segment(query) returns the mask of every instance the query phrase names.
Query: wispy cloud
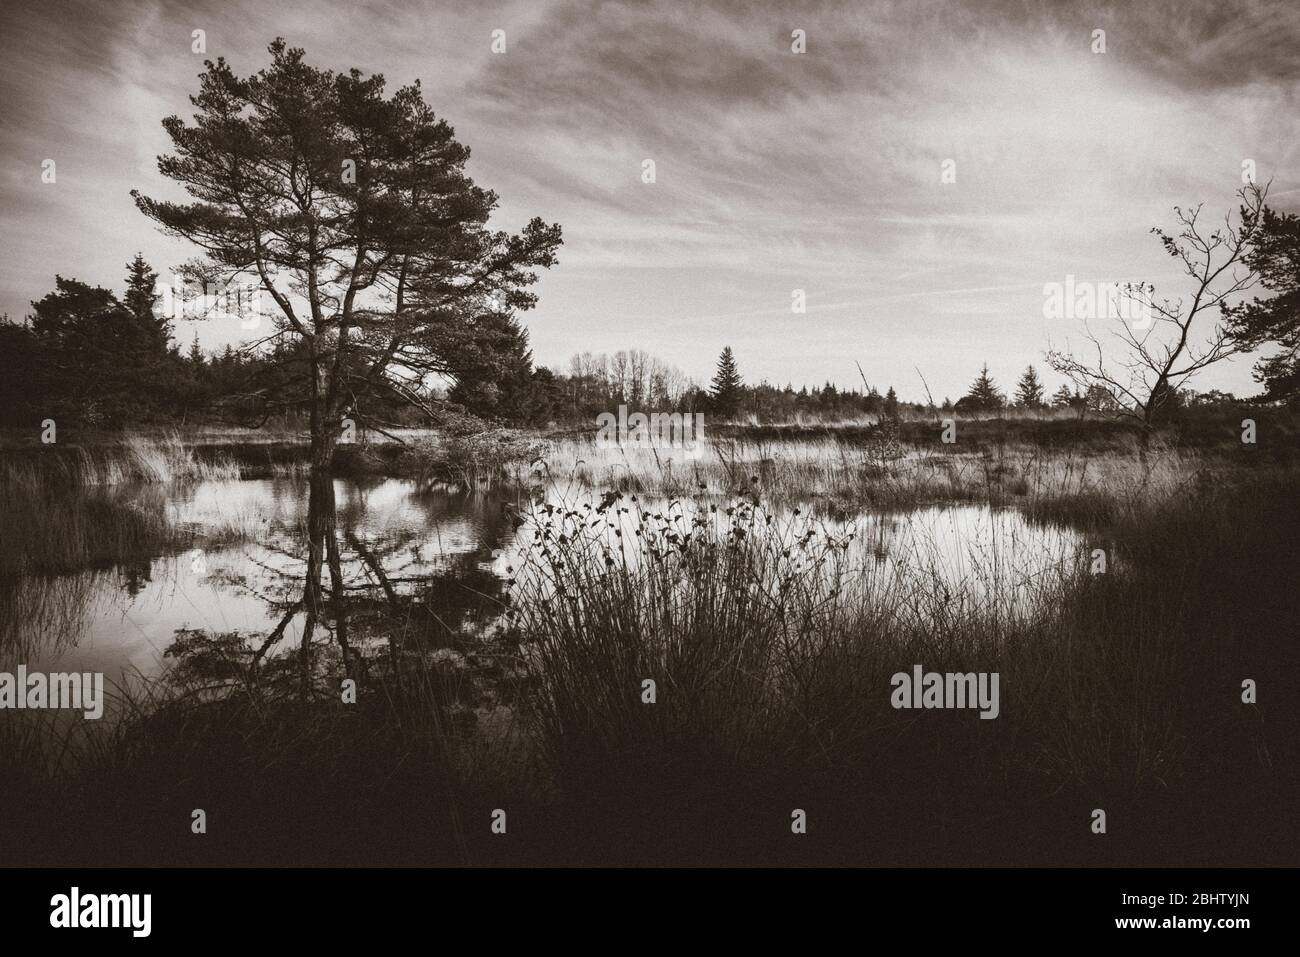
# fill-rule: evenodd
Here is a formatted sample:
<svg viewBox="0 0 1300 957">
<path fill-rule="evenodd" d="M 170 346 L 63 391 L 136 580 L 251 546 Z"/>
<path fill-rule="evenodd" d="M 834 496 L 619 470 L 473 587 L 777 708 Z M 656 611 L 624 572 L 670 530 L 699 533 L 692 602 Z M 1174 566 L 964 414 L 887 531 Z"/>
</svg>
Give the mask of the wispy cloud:
<svg viewBox="0 0 1300 957">
<path fill-rule="evenodd" d="M 537 214 L 565 225 L 566 245 L 529 322 L 539 360 L 558 364 L 576 349 L 646 348 L 703 377 L 723 343 L 732 343 L 748 376 L 784 381 L 854 380 L 856 358 L 878 383 L 919 360 L 937 392 L 959 392 L 978 353 L 1006 378 L 1040 356 L 1048 338 L 1041 315 L 1041 285 L 1068 274 L 1171 281 L 1168 262 L 1147 233 L 1178 202 L 1230 207 L 1243 160 L 1252 158 L 1283 203 L 1298 190 L 1300 9 L 1256 0 L 1096 4 L 910 2 L 780 4 L 521 1 L 470 4 L 200 2 L 56 3 L 6 11 L 2 58 L 4 262 L 0 264 L 0 303 L 13 314 L 49 288 L 55 271 L 110 285 L 137 247 L 164 268 L 193 253 L 156 233 L 129 205 L 131 187 L 166 194 L 152 158 L 166 149 L 161 116 L 186 110 L 202 58 L 190 52 L 190 31 L 205 29 L 209 50 L 245 73 L 265 64 L 265 43 L 282 34 L 322 66 L 383 72 L 393 84 L 420 79 L 431 102 L 473 149 L 472 174 L 500 194 L 503 227 Z M 38 164 L 47 156 L 59 161 L 58 186 L 41 185 Z M 1247 364 L 1237 364 L 1222 384 L 1248 389 Z M 807 291 L 809 313 L 789 312 L 794 288 Z M 1092 30 L 1106 30 L 1107 53 L 1091 53 Z M 489 50 L 492 29 L 507 33 L 506 54 Z M 789 49 L 795 28 L 807 31 L 807 53 Z M 945 159 L 956 162 L 956 183 L 939 181 Z M 656 183 L 641 183 L 644 159 L 656 163 Z"/>
</svg>

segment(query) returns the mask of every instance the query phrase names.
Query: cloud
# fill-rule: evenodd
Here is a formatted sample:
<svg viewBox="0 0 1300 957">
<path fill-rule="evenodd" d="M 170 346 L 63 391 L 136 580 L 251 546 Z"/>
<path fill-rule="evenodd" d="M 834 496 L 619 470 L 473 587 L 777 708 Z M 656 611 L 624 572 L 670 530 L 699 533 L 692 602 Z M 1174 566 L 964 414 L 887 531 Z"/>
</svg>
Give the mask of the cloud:
<svg viewBox="0 0 1300 957">
<path fill-rule="evenodd" d="M 518 0 L 483 4 L 167 2 L 69 3 L 10 10 L 0 49 L 5 258 L 0 265 L 0 307 L 19 315 L 60 273 L 112 285 L 137 247 L 164 270 L 194 252 L 160 235 L 129 206 L 129 189 L 170 196 L 152 161 L 168 147 L 158 121 L 170 112 L 185 114 L 203 58 L 190 52 L 190 30 L 206 30 L 209 56 L 225 55 L 241 73 L 266 64 L 265 44 L 282 34 L 318 65 L 383 72 L 393 86 L 419 79 L 429 100 L 472 148 L 471 173 L 500 194 L 499 225 L 516 228 L 534 214 L 564 224 L 561 264 L 540 283 L 541 305 L 528 319 L 538 360 L 557 365 L 578 349 L 645 348 L 703 378 L 723 343 L 749 343 L 739 360 L 753 379 L 853 382 L 857 374 L 839 339 L 871 332 L 860 353 L 889 345 L 871 376 L 877 382 L 922 355 L 938 366 L 925 372 L 938 394 L 965 388 L 973 350 L 1013 372 L 1040 357 L 1048 339 L 1032 289 L 1066 274 L 1175 280 L 1147 228 L 1167 221 L 1174 202 L 1230 208 L 1244 159 L 1253 159 L 1281 201 L 1300 189 L 1296 63 L 1300 8 L 1259 0 L 1078 4 L 1056 2 L 693 3 Z M 791 289 L 805 288 L 811 310 L 798 350 L 787 349 Z M 60 160 L 57 187 L 39 183 L 39 162 L 46 155 Z M 1226 373 L 1228 387 L 1249 390 L 1248 362 Z M 507 53 L 491 53 L 493 29 L 506 30 Z M 1107 53 L 1091 52 L 1093 29 L 1106 30 Z M 806 31 L 807 53 L 790 51 L 795 28 Z M 956 161 L 956 183 L 939 180 L 943 160 Z M 657 164 L 654 185 L 640 181 L 645 158 Z"/>
</svg>

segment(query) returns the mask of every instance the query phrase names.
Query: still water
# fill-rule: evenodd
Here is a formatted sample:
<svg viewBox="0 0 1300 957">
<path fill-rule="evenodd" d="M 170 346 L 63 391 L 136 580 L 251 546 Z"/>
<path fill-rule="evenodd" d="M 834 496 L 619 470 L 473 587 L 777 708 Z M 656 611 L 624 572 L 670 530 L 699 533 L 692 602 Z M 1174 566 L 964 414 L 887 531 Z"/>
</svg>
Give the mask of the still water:
<svg viewBox="0 0 1300 957">
<path fill-rule="evenodd" d="M 0 583 L 0 616 L 7 619 L 8 640 L 0 644 L 0 668 L 24 664 L 31 670 L 102 672 L 109 682 L 156 676 L 175 665 L 167 650 L 186 634 L 228 635 L 256 643 L 270 638 L 271 655 L 300 643 L 306 617 L 303 592 L 309 566 L 307 485 L 302 479 L 223 481 L 122 491 L 129 507 L 162 508 L 168 524 L 197 545 L 181 551 L 174 543 L 155 554 L 65 574 L 11 578 Z M 508 580 L 517 576 L 534 529 L 528 518 L 546 505 L 574 508 L 583 495 L 536 490 L 529 494 L 472 494 L 400 481 L 333 481 L 338 564 L 351 644 L 362 652 L 393 643 L 392 622 L 380 609 L 401 603 L 420 612 L 402 626 L 418 629 L 423 647 L 451 646 L 468 634 L 487 634 L 498 624 L 509 600 Z M 1075 570 L 1083 545 L 1073 530 L 1028 523 L 1017 511 L 962 506 L 925 508 L 904 514 L 862 515 L 853 520 L 820 523 L 832 535 L 853 535 L 852 562 L 873 582 L 918 577 L 951 591 L 952 601 L 978 604 L 995 597 L 1012 605 L 1038 599 Z M 708 505 L 641 499 L 614 518 L 630 532 L 637 513 L 679 514 Z M 327 556 L 321 555 L 325 602 L 332 599 Z M 319 627 L 333 637 L 333 623 L 323 614 Z M 585 503 L 599 501 L 601 494 L 587 491 Z"/>
</svg>

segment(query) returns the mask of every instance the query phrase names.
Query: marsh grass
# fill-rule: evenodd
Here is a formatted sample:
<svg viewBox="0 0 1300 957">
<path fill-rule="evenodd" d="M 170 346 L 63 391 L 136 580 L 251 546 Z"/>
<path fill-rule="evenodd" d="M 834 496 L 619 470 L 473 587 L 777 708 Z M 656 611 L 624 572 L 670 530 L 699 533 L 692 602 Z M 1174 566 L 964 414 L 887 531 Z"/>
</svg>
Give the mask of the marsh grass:
<svg viewBox="0 0 1300 957">
<path fill-rule="evenodd" d="M 101 567 L 121 561 L 146 558 L 182 544 L 172 529 L 163 495 L 118 487 L 82 489 L 71 492 L 48 486 L 8 486 L 0 499 L 0 527 L 6 547 L 0 552 L 0 577 L 63 573 L 90 567 Z"/>
<path fill-rule="evenodd" d="M 246 539 L 258 525 L 247 515 L 224 515 L 200 528 L 177 522 L 168 497 L 179 484 L 238 477 L 238 470 L 228 463 L 203 463 L 174 434 L 159 441 L 130 437 L 109 451 L 72 450 L 66 455 L 0 462 L 0 658 L 7 661 L 30 659 L 38 650 L 58 652 L 69 644 L 92 612 L 97 577 L 110 567 L 153 560 L 159 556 L 196 547 L 215 547 Z"/>
<path fill-rule="evenodd" d="M 84 627 L 86 615 L 92 611 L 97 588 L 96 577 L 100 571 L 79 574 L 52 576 L 15 576 L 0 578 L 0 665 L 6 666 L 15 661 L 33 661 L 42 653 L 60 653 L 73 645 Z"/>
<path fill-rule="evenodd" d="M 396 464 L 402 474 L 411 475 L 420 484 L 426 486 L 442 485 L 473 492 L 505 486 L 527 485 L 535 480 L 535 468 L 546 447 L 540 440 L 525 433 L 510 429 L 495 429 L 472 435 L 445 434 L 438 439 L 413 442 L 401 452 Z"/>
<path fill-rule="evenodd" d="M 126 434 L 112 442 L 88 446 L 49 446 L 20 450 L 6 454 L 0 462 L 0 489 L 8 490 L 50 485 L 77 488 L 123 485 L 133 483 L 169 483 L 239 478 L 239 467 L 228 458 L 205 459 L 195 454 L 194 446 L 175 431 L 155 436 Z"/>
<path fill-rule="evenodd" d="M 1205 481 L 1188 486 L 1182 474 L 1167 487 L 1144 476 L 1145 493 L 1110 509 L 1108 536 L 1127 556 L 1121 570 L 1025 582 L 959 600 L 940 575 L 880 575 L 848 561 L 850 543 L 816 525 L 784 528 L 753 498 L 689 516 L 640 513 L 622 497 L 606 496 L 599 504 L 542 514 L 529 569 L 518 570 L 520 618 L 536 680 L 530 711 L 563 794 L 577 807 L 601 806 L 612 816 L 645 815 L 676 833 L 674 861 L 695 852 L 763 858 L 794 808 L 813 803 L 836 822 L 837 849 L 822 846 L 812 858 L 913 864 L 932 856 L 969 862 L 1175 860 L 1180 852 L 1211 861 L 1276 855 L 1280 849 L 1240 816 L 1207 841 L 1181 831 L 1214 809 L 1279 808 L 1295 796 L 1296 701 L 1243 706 L 1239 677 L 1294 665 L 1295 592 L 1278 581 L 1297 565 L 1293 479 L 1276 475 L 1234 487 Z M 986 723 L 971 712 L 899 712 L 889 705 L 890 676 L 919 664 L 936 671 L 992 671 L 1001 674 L 1002 715 Z M 1088 843 L 1087 816 L 1094 806 L 1143 821 L 1114 852 Z M 626 834 L 603 848 L 617 859 L 658 860 L 656 845 Z M 717 824 L 750 819 L 768 815 L 768 836 Z M 1222 596 L 1277 586 L 1246 610 Z M 1229 853 L 1213 844 L 1229 833 L 1242 843 Z M 646 679 L 656 682 L 656 703 L 642 700 Z M 633 533 L 621 531 L 623 510 L 633 512 Z"/>
<path fill-rule="evenodd" d="M 494 852 L 483 823 L 490 809 L 503 803 L 523 819 L 536 791 L 520 743 L 521 729 L 509 711 L 489 712 L 492 734 L 479 733 L 458 702 L 465 694 L 463 673 L 444 654 L 381 656 L 372 661 L 353 704 L 343 702 L 339 661 L 317 669 L 309 697 L 302 694 L 294 651 L 253 661 L 254 636 L 187 633 L 168 652 L 183 657 L 182 665 L 162 678 L 135 677 L 114 687 L 108 710 L 115 720 L 76 722 L 46 712 L 0 726 L 0 748 L 17 766 L 0 783 L 0 806 L 9 814 L 25 808 L 21 843 L 10 828 L 0 829 L 0 848 L 9 862 L 175 864 L 286 863 L 338 865 L 382 861 L 392 864 L 492 862 Z M 189 823 L 194 808 L 205 809 L 214 840 L 192 840 Z"/>
<path fill-rule="evenodd" d="M 111 447 L 58 449 L 52 445 L 50 454 L 0 460 L 0 565 L 0 578 L 34 574 L 55 574 L 152 556 L 192 543 L 193 531 L 175 528 L 169 516 L 166 486 L 203 481 L 238 479 L 238 467 L 226 460 L 203 461 L 174 433 L 155 438 L 127 436 Z M 229 541 L 238 535 L 236 528 L 220 533 Z"/>
<path fill-rule="evenodd" d="M 413 606 L 394 614 L 358 614 L 353 627 L 385 652 L 365 674 L 357 707 L 341 704 L 337 655 L 304 701 L 287 658 L 256 683 L 246 679 L 246 641 L 206 646 L 206 665 L 122 694 L 127 719 L 50 765 L 46 735 L 0 724 L 14 768 L 0 786 L 9 813 L 27 807 L 23 834 L 40 835 L 41 863 L 451 863 L 1254 864 L 1294 862 L 1300 704 L 1275 677 L 1297 673 L 1297 479 L 1283 469 L 1237 463 L 1184 447 L 1049 448 L 1003 441 L 960 452 L 911 445 L 901 459 L 883 463 L 868 448 L 835 437 L 804 443 L 779 438 L 719 445 L 696 462 L 665 450 L 622 450 L 598 460 L 590 443 L 561 440 L 546 461 L 562 497 L 523 516 L 524 557 L 510 569 L 512 614 L 480 651 L 503 708 L 473 708 L 464 666 L 476 636 L 445 634 L 444 618 Z M 874 542 L 847 517 L 862 511 L 958 502 L 1019 508 L 1039 522 L 1079 525 L 1081 553 L 1038 576 L 1018 576 L 991 552 L 960 583 L 918 555 L 873 560 Z M 891 676 L 916 664 L 939 671 L 999 673 L 1001 716 L 985 722 L 973 711 L 903 711 L 890 706 Z M 517 842 L 490 837 L 488 813 L 506 807 Z M 213 833 L 195 842 L 187 827 L 192 808 L 206 808 Z M 1114 840 L 1090 835 L 1090 812 L 1106 809 Z M 791 843 L 791 809 L 809 811 L 809 834 Z M 1110 570 L 1093 576 L 1083 555 L 1104 547 Z M 1260 704 L 1241 703 L 1241 679 L 1260 681 Z M 642 702 L 646 679 L 655 681 L 655 704 Z M 5 859 L 34 855 L 30 841 Z"/>
<path fill-rule="evenodd" d="M 569 494 L 606 488 L 667 497 L 695 495 L 701 490 L 721 496 L 756 490 L 772 505 L 810 503 L 825 514 L 849 516 L 865 511 L 906 510 L 938 504 L 978 503 L 996 507 L 1014 506 L 1039 519 L 1069 524 L 1103 525 L 1203 480 L 1206 474 L 1224 470 L 1220 458 L 1193 451 L 1161 446 L 1144 454 L 1134 438 L 1122 435 L 1101 451 L 1046 447 L 1030 443 L 1010 442 L 973 448 L 902 445 L 898 456 L 883 460 L 872 443 L 832 437 L 812 439 L 722 439 L 709 442 L 695 458 L 680 449 L 631 447 L 598 448 L 594 441 L 571 437 L 554 441 L 545 459 L 549 475 Z"/>
</svg>

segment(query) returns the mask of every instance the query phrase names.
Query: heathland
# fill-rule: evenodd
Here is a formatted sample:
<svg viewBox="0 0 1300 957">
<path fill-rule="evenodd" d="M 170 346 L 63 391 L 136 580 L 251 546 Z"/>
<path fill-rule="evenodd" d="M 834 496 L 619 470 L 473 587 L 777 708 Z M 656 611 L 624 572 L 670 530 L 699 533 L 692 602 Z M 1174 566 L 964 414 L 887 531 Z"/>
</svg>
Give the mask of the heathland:
<svg viewBox="0 0 1300 957">
<path fill-rule="evenodd" d="M 112 716 L 101 722 L 4 721 L 6 817 L 4 856 L 9 861 L 404 863 L 1283 863 L 1296 846 L 1298 703 L 1281 688 L 1296 668 L 1298 428 L 1286 409 L 1187 409 L 1149 439 L 1114 422 L 1072 412 L 962 418 L 947 443 L 937 417 L 712 427 L 703 455 L 665 447 L 602 447 L 589 431 L 406 432 L 338 446 L 329 490 L 311 481 L 297 437 L 236 432 L 66 435 L 53 445 L 8 435 L 0 465 L 4 662 L 76 660 L 100 592 L 154 595 L 145 582 L 212 564 L 199 579 L 233 609 L 253 596 L 265 606 L 264 628 L 230 628 L 226 614 L 193 615 L 165 647 L 160 667 L 114 676 Z M 942 672 L 998 673 L 1002 698 L 996 721 L 969 711 L 903 711 L 890 706 L 891 676 L 918 666 Z M 309 552 L 319 526 L 329 547 L 313 570 Z M 258 495 L 245 510 L 227 505 L 241 487 Z M 206 834 L 191 829 L 194 810 L 205 811 Z M 313 594 L 309 577 L 339 567 Z M 204 493 L 220 506 L 195 518 Z"/>
</svg>

